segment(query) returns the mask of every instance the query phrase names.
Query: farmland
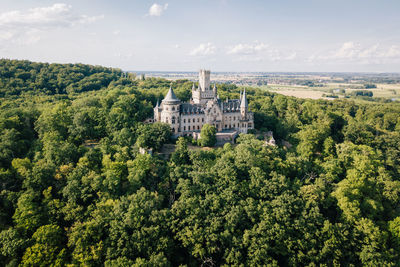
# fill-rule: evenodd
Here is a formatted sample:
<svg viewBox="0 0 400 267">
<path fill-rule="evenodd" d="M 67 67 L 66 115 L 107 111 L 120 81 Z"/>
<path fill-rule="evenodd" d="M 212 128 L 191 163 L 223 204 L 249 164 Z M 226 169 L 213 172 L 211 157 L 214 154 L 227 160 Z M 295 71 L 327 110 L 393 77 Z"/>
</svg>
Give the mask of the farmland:
<svg viewBox="0 0 400 267">
<path fill-rule="evenodd" d="M 218 83 L 233 84 L 244 87 L 248 86 L 255 87 L 281 94 L 300 98 L 321 99 L 350 98 L 359 100 L 380 101 L 400 101 L 400 73 L 267 73 L 223 72 L 213 72 L 212 79 Z M 193 72 L 145 72 L 146 77 L 161 77 L 173 80 L 185 79 L 193 81 L 197 81 L 197 73 Z"/>
</svg>

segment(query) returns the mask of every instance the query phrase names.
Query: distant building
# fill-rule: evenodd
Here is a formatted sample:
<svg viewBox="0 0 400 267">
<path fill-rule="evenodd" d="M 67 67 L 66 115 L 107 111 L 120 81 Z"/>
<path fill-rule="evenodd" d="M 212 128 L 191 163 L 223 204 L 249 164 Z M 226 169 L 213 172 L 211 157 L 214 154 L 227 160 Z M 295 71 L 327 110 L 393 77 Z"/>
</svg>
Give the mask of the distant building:
<svg viewBox="0 0 400 267">
<path fill-rule="evenodd" d="M 235 136 L 240 133 L 247 133 L 249 129 L 254 129 L 254 118 L 253 113 L 248 111 L 248 103 L 245 89 L 240 95 L 240 99 L 220 100 L 214 83 L 212 90 L 210 86 L 210 71 L 206 70 L 200 70 L 199 75 L 199 85 L 197 89 L 193 83 L 192 92 L 192 97 L 189 103 L 184 103 L 179 100 L 174 93 L 171 86 L 167 94 L 159 105 L 159 101 L 154 109 L 154 122 L 162 122 L 170 124 L 174 136 L 192 136 L 197 139 L 203 125 L 208 124 L 215 126 L 218 132 L 217 137 L 220 136 L 221 141 L 227 137 L 231 139 L 233 134 Z M 223 133 L 227 133 L 225 137 Z"/>
</svg>

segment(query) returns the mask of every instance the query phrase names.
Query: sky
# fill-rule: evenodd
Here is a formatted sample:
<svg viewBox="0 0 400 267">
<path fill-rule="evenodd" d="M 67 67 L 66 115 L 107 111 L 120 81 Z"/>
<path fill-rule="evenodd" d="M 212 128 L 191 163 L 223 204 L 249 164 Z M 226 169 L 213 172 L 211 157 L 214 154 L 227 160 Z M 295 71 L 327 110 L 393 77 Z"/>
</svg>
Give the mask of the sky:
<svg viewBox="0 0 400 267">
<path fill-rule="evenodd" d="M 41 0 L 0 0 L 0 58 L 21 59 L 44 62 L 95 64 L 135 71 L 196 71 L 202 67 L 215 71 L 268 72 L 400 72 L 400 0 L 394 0 L 189 0 L 61 0 L 57 1 Z"/>
</svg>

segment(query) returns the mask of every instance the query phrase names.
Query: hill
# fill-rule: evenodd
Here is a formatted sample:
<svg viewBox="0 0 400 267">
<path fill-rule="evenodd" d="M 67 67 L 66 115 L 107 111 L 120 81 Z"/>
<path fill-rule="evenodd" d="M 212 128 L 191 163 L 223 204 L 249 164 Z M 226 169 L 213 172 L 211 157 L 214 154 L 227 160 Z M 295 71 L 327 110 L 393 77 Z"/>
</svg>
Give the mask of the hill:
<svg viewBox="0 0 400 267">
<path fill-rule="evenodd" d="M 162 98 L 170 85 L 169 80 L 152 78 L 139 80 L 133 76 L 125 77 L 119 70 L 78 64 L 48 64 L 23 61 L 2 60 L 0 76 L 0 248 L 0 262 L 5 266 L 39 266 L 58 265 L 116 266 L 241 265 L 247 266 L 266 265 L 293 266 L 316 265 L 396 265 L 400 260 L 400 105 L 396 103 L 359 103 L 347 100 L 307 100 L 279 95 L 255 88 L 247 87 L 250 110 L 254 112 L 257 134 L 273 130 L 278 146 L 266 146 L 262 136 L 256 134 L 240 135 L 236 145 L 205 150 L 188 148 L 191 139 L 170 140 L 170 126 L 161 123 L 145 124 L 144 120 L 152 115 L 152 109 L 158 98 Z M 186 80 L 178 80 L 171 85 L 180 99 L 189 100 L 192 83 Z M 241 89 L 233 85 L 218 84 L 220 98 L 237 98 Z M 175 143 L 175 150 L 168 159 L 159 154 L 165 143 Z M 139 146 L 153 149 L 153 155 L 139 153 Z M 294 145 L 290 148 L 281 145 L 284 140 Z"/>
</svg>

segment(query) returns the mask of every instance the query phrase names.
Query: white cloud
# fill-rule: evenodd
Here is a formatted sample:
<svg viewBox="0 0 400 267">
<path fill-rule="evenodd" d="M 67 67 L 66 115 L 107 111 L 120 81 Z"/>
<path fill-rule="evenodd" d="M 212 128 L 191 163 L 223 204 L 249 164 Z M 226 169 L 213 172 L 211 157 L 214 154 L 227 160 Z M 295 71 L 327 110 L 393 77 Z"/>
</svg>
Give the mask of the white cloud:
<svg viewBox="0 0 400 267">
<path fill-rule="evenodd" d="M 390 45 L 392 46 L 378 44 L 366 45 L 351 41 L 342 43 L 339 48 L 328 51 L 321 51 L 316 53 L 309 57 L 306 61 L 311 62 L 320 62 L 343 63 L 366 64 L 387 64 L 396 62 L 400 62 L 400 47 L 396 45 Z"/>
<path fill-rule="evenodd" d="M 360 45 L 353 42 L 346 42 L 330 57 L 335 58 L 342 58 L 349 59 L 357 57 L 358 54 L 359 56 L 360 50 Z"/>
<path fill-rule="evenodd" d="M 23 45 L 29 45 L 37 43 L 41 38 L 41 35 L 39 35 L 43 32 L 37 29 L 27 29 L 27 30 L 23 32 L 19 31 L 1 31 L 0 29 L 0 47 L 4 47 L 8 45 L 14 45 L 12 44 Z"/>
<path fill-rule="evenodd" d="M 384 57 L 393 58 L 400 57 L 400 47 L 398 46 L 392 45 L 383 55 Z"/>
<path fill-rule="evenodd" d="M 254 54 L 258 52 L 267 50 L 269 47 L 267 44 L 261 43 L 257 41 L 253 42 L 255 43 L 249 44 L 250 43 L 239 44 L 232 46 L 228 49 L 227 54 L 240 54 L 245 55 Z"/>
<path fill-rule="evenodd" d="M 12 43 L 22 45 L 27 45 L 35 43 L 39 41 L 43 32 L 53 28 L 70 27 L 80 24 L 85 24 L 93 22 L 103 18 L 103 15 L 97 16 L 80 15 L 73 12 L 72 7 L 73 6 L 62 3 L 58 3 L 47 7 L 42 7 L 32 8 L 25 11 L 17 10 L 0 13 L 0 45 L 6 45 Z M 4 43 L 5 39 L 9 42 Z"/>
<path fill-rule="evenodd" d="M 272 61 L 289 60 L 293 60 L 297 57 L 297 53 L 293 51 L 287 51 L 273 47 L 267 44 L 257 41 L 252 42 L 254 43 L 242 43 L 227 47 L 226 55 L 235 55 L 235 57 L 231 59 L 234 61 L 258 62 L 263 61 Z"/>
<path fill-rule="evenodd" d="M 160 5 L 156 3 L 155 3 L 150 7 L 148 15 L 151 16 L 161 16 L 164 11 L 168 8 L 168 4 L 164 4 L 164 6 Z"/>
<path fill-rule="evenodd" d="M 215 54 L 216 50 L 216 48 L 212 43 L 208 42 L 208 43 L 201 44 L 197 47 L 193 49 L 190 53 L 190 55 L 195 56 L 205 56 Z"/>
<path fill-rule="evenodd" d="M 52 6 L 44 7 L 33 8 L 26 11 L 22 11 L 18 10 L 0 13 L 0 26 L 7 27 L 40 27 L 71 26 L 82 23 L 90 23 L 95 21 L 104 17 L 103 15 L 99 16 L 76 15 L 72 11 L 72 6 L 62 3 L 54 4 Z"/>
</svg>

